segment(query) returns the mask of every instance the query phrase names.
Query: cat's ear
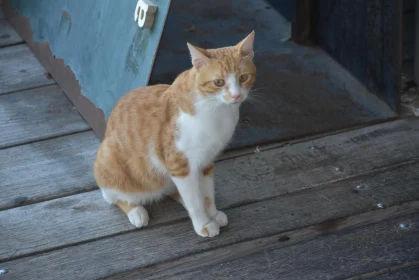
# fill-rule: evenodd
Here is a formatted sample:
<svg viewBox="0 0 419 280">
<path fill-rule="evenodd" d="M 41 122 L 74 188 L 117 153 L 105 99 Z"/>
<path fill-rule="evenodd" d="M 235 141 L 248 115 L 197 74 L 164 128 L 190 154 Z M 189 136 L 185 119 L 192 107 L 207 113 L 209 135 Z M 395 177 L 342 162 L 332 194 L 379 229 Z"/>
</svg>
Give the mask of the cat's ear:
<svg viewBox="0 0 419 280">
<path fill-rule="evenodd" d="M 188 48 L 190 52 L 192 64 L 194 67 L 198 69 L 207 63 L 208 63 L 209 59 L 203 52 L 204 52 L 204 50 L 194 46 L 192 44 L 188 43 L 187 44 Z"/>
<path fill-rule="evenodd" d="M 255 33 L 253 30 L 248 36 L 236 45 L 236 47 L 239 51 L 239 54 L 243 56 L 253 56 L 254 54 L 254 47 L 253 49 L 254 43 Z"/>
</svg>

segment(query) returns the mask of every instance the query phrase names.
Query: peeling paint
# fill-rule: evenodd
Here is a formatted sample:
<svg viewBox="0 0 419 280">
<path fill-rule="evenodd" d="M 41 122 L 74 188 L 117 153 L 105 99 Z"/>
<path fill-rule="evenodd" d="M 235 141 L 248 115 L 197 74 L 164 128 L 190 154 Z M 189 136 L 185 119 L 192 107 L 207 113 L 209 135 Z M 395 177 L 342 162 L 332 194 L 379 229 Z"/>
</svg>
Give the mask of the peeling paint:
<svg viewBox="0 0 419 280">
<path fill-rule="evenodd" d="M 141 58 L 145 56 L 146 54 L 147 38 L 149 37 L 144 34 L 147 30 L 138 29 L 136 32 L 128 51 L 126 58 L 125 65 L 125 70 L 134 73 L 135 75 L 139 75 L 138 74 L 142 60 Z"/>
<path fill-rule="evenodd" d="M 68 12 L 64 10 L 62 13 L 60 24 L 60 30 L 66 30 L 68 36 L 71 30 L 72 25 L 72 21 L 71 16 Z"/>
<path fill-rule="evenodd" d="M 34 41 L 48 43 L 54 56 L 58 59 L 63 59 L 65 64 L 71 68 L 80 84 L 82 94 L 87 98 L 97 107 L 103 111 L 107 120 L 116 103 L 125 93 L 134 88 L 147 85 L 154 58 L 163 29 L 170 2 L 170 0 L 153 0 L 158 6 L 158 12 L 152 30 L 140 29 L 133 19 L 133 15 L 137 1 L 116 1 L 112 0 L 90 1 L 68 0 L 10 0 L 14 8 L 20 15 L 28 18 L 34 34 Z"/>
</svg>

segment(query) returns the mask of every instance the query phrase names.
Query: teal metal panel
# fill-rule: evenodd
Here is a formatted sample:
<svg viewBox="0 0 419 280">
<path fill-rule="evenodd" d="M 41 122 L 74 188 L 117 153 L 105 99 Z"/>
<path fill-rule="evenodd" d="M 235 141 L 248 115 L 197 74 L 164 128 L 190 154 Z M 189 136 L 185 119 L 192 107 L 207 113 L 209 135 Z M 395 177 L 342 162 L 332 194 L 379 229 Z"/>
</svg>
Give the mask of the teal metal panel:
<svg viewBox="0 0 419 280">
<path fill-rule="evenodd" d="M 20 15 L 29 18 L 36 42 L 48 42 L 55 57 L 64 59 L 64 63 L 72 69 L 82 88 L 82 94 L 93 102 L 98 108 L 102 109 L 107 118 L 120 97 L 133 88 L 146 85 L 148 81 L 171 0 L 152 0 L 158 7 L 153 29 L 140 29 L 134 19 L 134 13 L 137 0 L 125 0 L 121 1 L 109 0 L 11 0 L 13 6 Z"/>
</svg>

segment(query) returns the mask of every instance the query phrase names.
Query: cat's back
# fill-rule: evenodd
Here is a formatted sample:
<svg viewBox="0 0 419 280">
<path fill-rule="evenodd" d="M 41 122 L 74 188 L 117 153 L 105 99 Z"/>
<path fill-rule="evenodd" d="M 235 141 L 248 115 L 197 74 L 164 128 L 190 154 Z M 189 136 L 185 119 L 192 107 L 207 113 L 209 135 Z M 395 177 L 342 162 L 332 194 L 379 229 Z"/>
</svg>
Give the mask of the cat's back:
<svg viewBox="0 0 419 280">
<path fill-rule="evenodd" d="M 143 127 L 147 124 L 150 124 L 149 119 L 158 119 L 161 111 L 167 106 L 167 100 L 164 96 L 165 93 L 170 86 L 165 84 L 156 85 L 136 88 L 127 93 L 118 101 L 111 114 L 108 120 L 105 137 L 110 135 L 114 130 L 128 129 L 126 128 L 133 129 Z"/>
</svg>

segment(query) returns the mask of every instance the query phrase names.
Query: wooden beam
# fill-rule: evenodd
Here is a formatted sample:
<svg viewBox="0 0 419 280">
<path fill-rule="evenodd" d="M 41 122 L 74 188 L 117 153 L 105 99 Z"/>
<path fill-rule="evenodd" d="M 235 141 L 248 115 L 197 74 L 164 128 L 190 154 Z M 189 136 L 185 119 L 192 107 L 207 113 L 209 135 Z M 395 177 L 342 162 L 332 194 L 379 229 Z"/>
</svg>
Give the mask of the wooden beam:
<svg viewBox="0 0 419 280">
<path fill-rule="evenodd" d="M 296 19 L 294 23 L 293 21 L 292 28 L 292 39 L 296 42 L 302 44 L 312 44 L 313 37 L 312 30 L 313 10 L 314 6 L 313 4 L 313 0 L 296 0 Z"/>
<path fill-rule="evenodd" d="M 414 80 L 419 86 L 419 0 L 416 0 L 416 4 L 415 19 L 416 17 L 415 24 L 415 45 L 414 64 Z"/>
</svg>

